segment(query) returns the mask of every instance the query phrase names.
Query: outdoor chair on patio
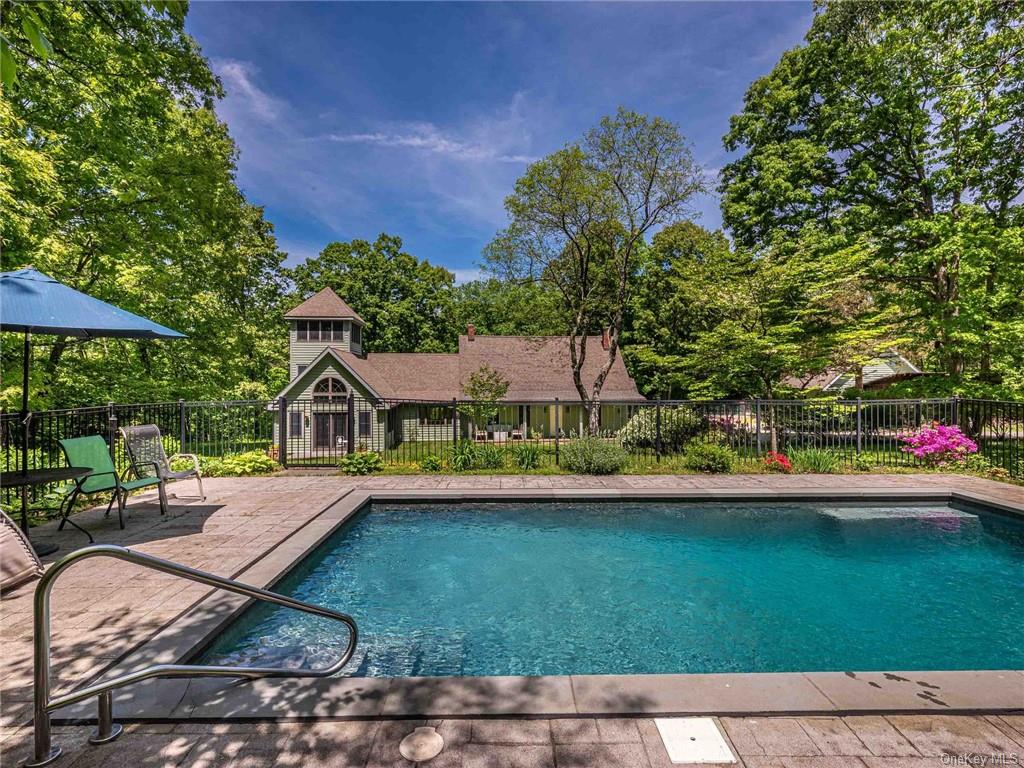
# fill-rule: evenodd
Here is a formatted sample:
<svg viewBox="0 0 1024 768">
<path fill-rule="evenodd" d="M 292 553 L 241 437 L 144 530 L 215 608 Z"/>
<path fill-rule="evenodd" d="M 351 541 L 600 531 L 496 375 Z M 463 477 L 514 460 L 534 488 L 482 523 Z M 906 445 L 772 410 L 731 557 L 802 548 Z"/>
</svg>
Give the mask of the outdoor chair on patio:
<svg viewBox="0 0 1024 768">
<path fill-rule="evenodd" d="M 155 425 L 127 426 L 120 429 L 133 470 L 137 477 L 156 477 L 165 482 L 172 480 L 196 479 L 199 493 L 198 498 L 205 501 L 205 496 L 202 483 L 199 458 L 194 454 L 177 453 L 168 458 L 165 452 L 159 428 Z M 178 458 L 191 460 L 192 466 L 182 470 L 172 470 L 171 463 Z"/>
<path fill-rule="evenodd" d="M 132 480 L 122 479 L 118 474 L 106 443 L 100 435 L 84 437 L 63 439 L 59 443 L 69 466 L 90 468 L 91 472 L 75 482 L 73 490 L 61 504 L 60 512 L 61 520 L 58 530 L 63 530 L 77 498 L 81 494 L 89 495 L 108 492 L 113 493 L 105 514 L 109 515 L 115 500 L 118 506 L 119 527 L 124 530 L 124 513 L 128 492 L 156 485 L 160 499 L 161 514 L 167 514 L 167 501 L 163 479 L 157 476 L 142 476 Z M 86 532 L 91 542 L 93 537 Z"/>
</svg>

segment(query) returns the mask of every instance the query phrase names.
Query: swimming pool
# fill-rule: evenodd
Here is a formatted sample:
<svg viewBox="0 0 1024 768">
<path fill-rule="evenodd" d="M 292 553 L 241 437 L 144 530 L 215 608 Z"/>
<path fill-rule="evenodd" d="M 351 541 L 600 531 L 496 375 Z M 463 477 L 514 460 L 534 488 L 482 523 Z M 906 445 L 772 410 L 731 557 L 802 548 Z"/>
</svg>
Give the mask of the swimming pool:
<svg viewBox="0 0 1024 768">
<path fill-rule="evenodd" d="M 974 669 L 1024 669 L 1024 521 L 977 510 L 966 511 L 946 506 L 814 503 L 671 503 L 658 501 L 565 503 L 561 502 L 372 504 L 343 526 L 274 589 L 352 614 L 360 624 L 360 647 L 346 674 L 365 676 L 591 674 Z M 271 606 L 246 610 L 201 656 L 204 663 L 318 665 L 330 662 L 345 639 L 334 624 Z"/>
</svg>

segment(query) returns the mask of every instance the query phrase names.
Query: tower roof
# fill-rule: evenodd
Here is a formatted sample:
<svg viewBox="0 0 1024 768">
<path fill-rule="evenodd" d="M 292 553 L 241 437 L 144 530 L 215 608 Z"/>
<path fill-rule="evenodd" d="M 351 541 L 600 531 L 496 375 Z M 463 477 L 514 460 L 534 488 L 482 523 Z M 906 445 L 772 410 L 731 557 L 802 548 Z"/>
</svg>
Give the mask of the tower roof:
<svg viewBox="0 0 1024 768">
<path fill-rule="evenodd" d="M 285 314 L 285 319 L 352 319 L 361 324 L 365 324 L 362 318 L 340 297 L 328 286 L 313 295 L 302 303 Z"/>
</svg>

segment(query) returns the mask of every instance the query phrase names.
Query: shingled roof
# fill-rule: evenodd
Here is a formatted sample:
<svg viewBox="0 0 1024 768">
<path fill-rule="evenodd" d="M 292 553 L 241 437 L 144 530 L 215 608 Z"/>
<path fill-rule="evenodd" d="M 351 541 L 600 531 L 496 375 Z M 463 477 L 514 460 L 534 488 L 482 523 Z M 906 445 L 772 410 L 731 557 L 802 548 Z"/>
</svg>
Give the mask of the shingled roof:
<svg viewBox="0 0 1024 768">
<path fill-rule="evenodd" d="M 329 287 L 326 287 L 284 315 L 285 319 L 351 319 L 365 325 L 365 321 L 340 297 Z"/>
<path fill-rule="evenodd" d="M 546 336 L 495 336 L 477 335 L 471 340 L 465 334 L 459 338 L 459 395 L 462 396 L 461 384 L 484 364 L 500 373 L 510 384 L 505 400 L 519 403 L 549 401 L 556 397 L 567 401 L 578 400 L 579 396 L 573 382 L 568 337 Z M 607 401 L 644 401 L 626 369 L 621 354 L 617 355 L 602 389 L 601 398 Z M 597 376 L 607 357 L 599 337 L 589 337 L 581 379 L 588 388 Z"/>
<path fill-rule="evenodd" d="M 474 372 L 486 365 L 499 372 L 511 384 L 504 400 L 516 403 L 549 402 L 556 398 L 572 402 L 579 398 L 573 383 L 567 337 L 486 336 L 477 335 L 473 341 L 462 335 L 458 354 L 430 353 L 369 353 L 364 358 L 337 347 L 330 347 L 329 352 L 370 389 L 375 396 L 387 399 L 442 401 L 466 397 L 462 386 Z M 644 401 L 618 354 L 601 393 L 603 401 Z M 588 349 L 583 371 L 583 380 L 587 385 L 594 380 L 605 358 L 600 338 L 588 338 Z"/>
</svg>

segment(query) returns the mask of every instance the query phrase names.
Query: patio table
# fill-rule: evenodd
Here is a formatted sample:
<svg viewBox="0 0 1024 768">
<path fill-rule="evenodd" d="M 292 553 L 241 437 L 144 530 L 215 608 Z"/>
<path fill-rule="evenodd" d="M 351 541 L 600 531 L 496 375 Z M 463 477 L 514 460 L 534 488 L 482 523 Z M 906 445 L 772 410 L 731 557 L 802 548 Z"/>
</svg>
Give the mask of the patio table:
<svg viewBox="0 0 1024 768">
<path fill-rule="evenodd" d="M 28 516 L 28 490 L 32 487 L 36 487 L 69 480 L 78 480 L 89 474 L 92 470 L 86 467 L 59 467 L 51 468 L 34 469 L 25 471 L 11 471 L 0 474 L 0 487 L 21 487 L 21 527 L 25 534 L 29 535 Z M 58 550 L 59 546 L 55 544 L 32 545 L 38 556 L 44 556 Z M 73 526 L 84 532 L 82 528 L 73 521 L 68 519 Z"/>
</svg>

